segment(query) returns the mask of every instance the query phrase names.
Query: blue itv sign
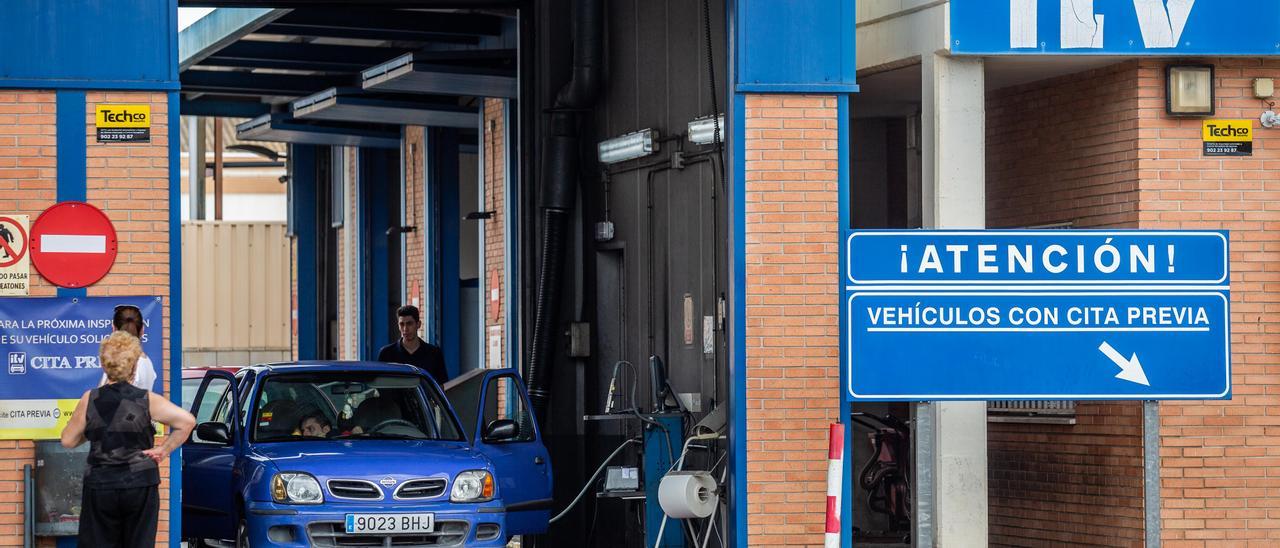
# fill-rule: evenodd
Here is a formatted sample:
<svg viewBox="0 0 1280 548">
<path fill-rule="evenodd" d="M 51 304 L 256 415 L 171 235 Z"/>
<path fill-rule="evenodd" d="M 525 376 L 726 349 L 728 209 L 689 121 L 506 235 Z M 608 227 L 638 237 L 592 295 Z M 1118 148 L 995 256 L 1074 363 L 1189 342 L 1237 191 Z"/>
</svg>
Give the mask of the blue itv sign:
<svg viewBox="0 0 1280 548">
<path fill-rule="evenodd" d="M 1280 2 L 1268 0 L 953 0 L 950 4 L 951 52 L 960 55 L 1124 55 L 1186 56 L 1192 55 L 1280 55 Z"/>
<path fill-rule="evenodd" d="M 1223 399 L 1231 397 L 1228 241 L 1226 232 L 1093 231 L 990 231 L 858 231 L 847 234 L 843 316 L 843 359 L 848 370 L 846 397 L 853 400 L 894 401 L 1037 399 Z"/>
</svg>

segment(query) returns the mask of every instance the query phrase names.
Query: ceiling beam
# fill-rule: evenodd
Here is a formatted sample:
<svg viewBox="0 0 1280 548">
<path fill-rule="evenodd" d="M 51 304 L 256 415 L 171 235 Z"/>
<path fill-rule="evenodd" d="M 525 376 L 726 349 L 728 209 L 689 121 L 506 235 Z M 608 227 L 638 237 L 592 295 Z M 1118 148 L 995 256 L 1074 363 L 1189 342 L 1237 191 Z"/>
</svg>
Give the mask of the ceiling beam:
<svg viewBox="0 0 1280 548">
<path fill-rule="evenodd" d="M 502 17 L 489 15 L 378 9 L 347 9 L 338 10 L 318 9 L 293 11 L 278 19 L 274 23 L 302 27 L 350 29 L 372 32 L 405 32 L 450 35 L 498 36 L 502 34 Z"/>
<path fill-rule="evenodd" d="M 480 44 L 480 37 L 473 35 L 463 35 L 443 33 L 430 33 L 415 31 L 373 30 L 354 28 L 326 27 L 285 24 L 269 24 L 255 31 L 259 33 L 312 38 L 331 38 L 429 43 L 442 43 L 471 45 Z"/>
<path fill-rule="evenodd" d="M 187 28 L 179 32 L 179 62 L 180 70 L 185 70 L 223 47 L 236 41 L 286 14 L 289 10 L 253 9 L 216 10 L 196 21 Z"/>
<path fill-rule="evenodd" d="M 363 89 L 387 92 L 514 98 L 517 94 L 517 84 L 514 69 L 444 65 L 425 60 L 416 54 L 408 54 L 361 72 Z"/>
<path fill-rule="evenodd" d="M 480 124 L 478 109 L 445 102 L 421 100 L 418 96 L 398 96 L 392 97 L 361 93 L 359 89 L 333 88 L 295 101 L 291 104 L 295 118 L 306 120 L 324 120 L 354 122 L 368 122 L 398 125 L 415 125 L 439 127 L 474 128 Z"/>
<path fill-rule="evenodd" d="M 355 72 L 391 59 L 403 53 L 403 49 L 395 48 L 349 46 L 240 40 L 212 54 L 199 64 L 206 66 L 216 66 L 350 72 Z"/>
<path fill-rule="evenodd" d="M 218 117 L 251 118 L 270 112 L 270 105 L 259 102 L 242 100 L 222 99 L 200 99 L 182 99 L 179 106 L 181 116 L 211 116 Z"/>
<path fill-rule="evenodd" d="M 252 140 L 340 146 L 357 146 L 379 148 L 398 148 L 400 144 L 400 135 L 398 131 L 382 130 L 372 128 L 331 125 L 308 124 L 292 119 L 288 114 L 276 113 L 261 116 L 237 125 L 237 137 L 243 140 Z"/>
<path fill-rule="evenodd" d="M 322 89 L 350 83 L 350 79 L 346 77 L 324 76 L 306 76 L 298 75 L 198 70 L 188 70 L 181 73 L 180 77 L 183 92 L 197 92 L 224 95 L 279 96 L 297 97 L 311 94 Z"/>
</svg>

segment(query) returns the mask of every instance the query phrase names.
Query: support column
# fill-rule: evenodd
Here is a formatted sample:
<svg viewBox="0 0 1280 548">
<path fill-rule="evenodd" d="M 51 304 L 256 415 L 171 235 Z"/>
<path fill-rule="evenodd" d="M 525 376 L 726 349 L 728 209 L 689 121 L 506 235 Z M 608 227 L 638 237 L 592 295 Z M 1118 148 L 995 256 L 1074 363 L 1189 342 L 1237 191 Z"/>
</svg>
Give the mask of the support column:
<svg viewBox="0 0 1280 548">
<path fill-rule="evenodd" d="M 204 220 L 206 199 L 205 192 L 205 172 L 206 168 L 205 155 L 206 144 L 205 131 L 205 117 L 191 116 L 187 127 L 188 135 L 188 186 L 189 220 Z"/>
<path fill-rule="evenodd" d="M 985 101 L 984 62 L 979 59 L 960 59 L 932 53 L 922 56 L 923 220 L 926 228 L 985 228 Z M 987 415 L 985 402 L 942 402 L 918 405 L 916 468 L 920 491 L 917 503 L 917 541 L 920 546 L 961 547 L 987 545 L 988 535 Z"/>
</svg>

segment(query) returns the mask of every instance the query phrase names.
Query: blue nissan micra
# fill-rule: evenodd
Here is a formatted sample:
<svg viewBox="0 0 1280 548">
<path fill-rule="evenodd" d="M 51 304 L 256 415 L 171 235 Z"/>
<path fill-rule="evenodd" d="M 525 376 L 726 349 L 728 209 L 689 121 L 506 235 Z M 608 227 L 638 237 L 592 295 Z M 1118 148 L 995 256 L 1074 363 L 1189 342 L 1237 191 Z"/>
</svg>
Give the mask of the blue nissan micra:
<svg viewBox="0 0 1280 548">
<path fill-rule="evenodd" d="M 549 457 L 529 408 L 524 387 L 514 370 L 476 370 L 448 383 L 448 399 L 434 381 L 410 365 L 360 362 L 303 362 L 246 367 L 236 372 L 208 371 L 191 405 L 198 427 L 183 449 L 182 533 L 195 547 L 214 541 L 242 546 L 505 546 L 512 536 L 545 532 L 549 519 L 552 482 Z"/>
</svg>

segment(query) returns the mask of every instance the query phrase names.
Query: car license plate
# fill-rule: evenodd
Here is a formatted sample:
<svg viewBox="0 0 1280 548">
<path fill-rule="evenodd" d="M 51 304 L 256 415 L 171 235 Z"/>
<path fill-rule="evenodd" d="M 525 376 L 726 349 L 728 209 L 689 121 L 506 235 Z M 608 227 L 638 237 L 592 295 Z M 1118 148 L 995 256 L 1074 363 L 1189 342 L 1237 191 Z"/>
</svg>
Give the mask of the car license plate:
<svg viewBox="0 0 1280 548">
<path fill-rule="evenodd" d="M 347 534 L 390 534 L 413 533 L 434 533 L 434 513 L 409 513 L 407 514 L 346 514 L 345 519 L 345 529 Z"/>
</svg>

